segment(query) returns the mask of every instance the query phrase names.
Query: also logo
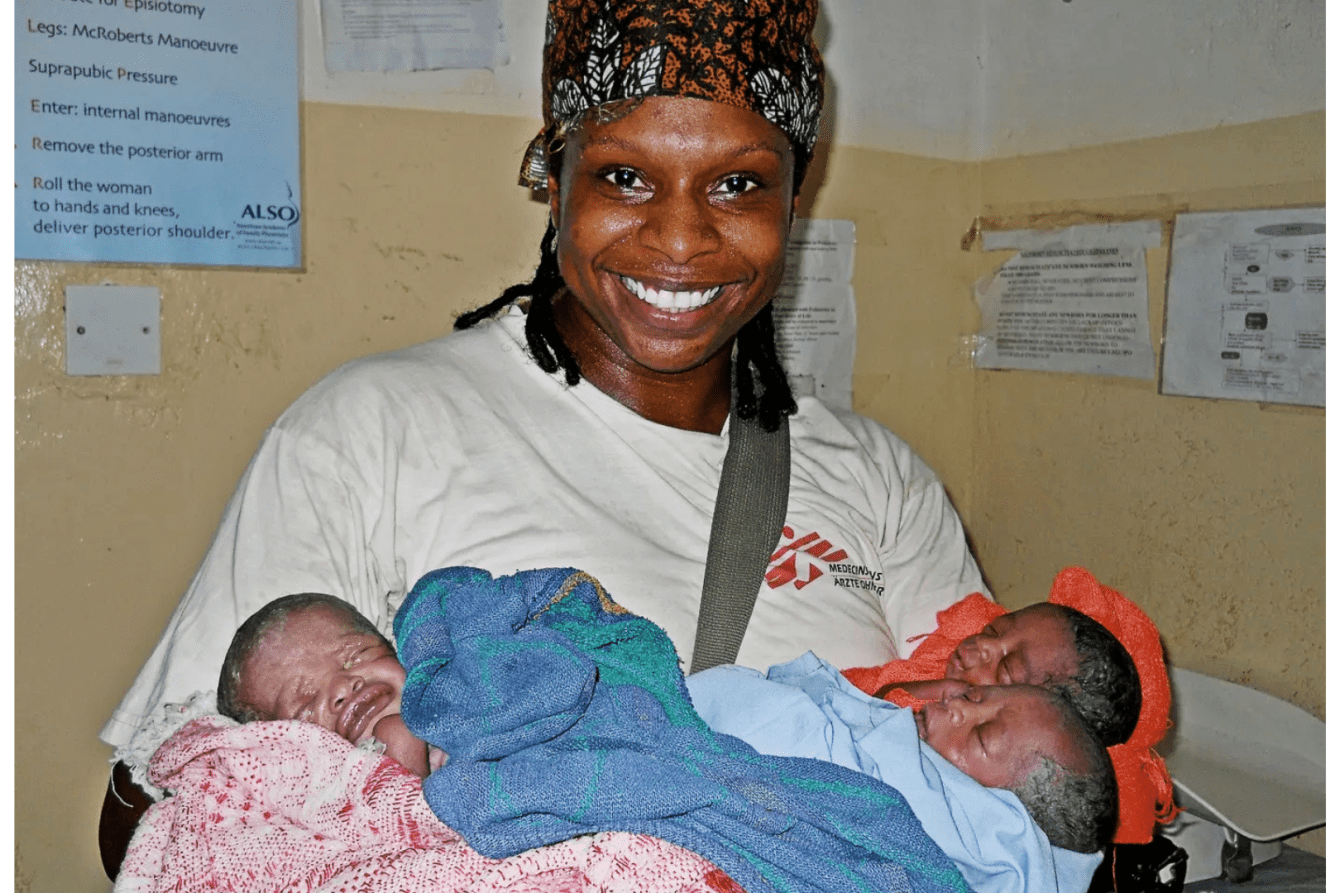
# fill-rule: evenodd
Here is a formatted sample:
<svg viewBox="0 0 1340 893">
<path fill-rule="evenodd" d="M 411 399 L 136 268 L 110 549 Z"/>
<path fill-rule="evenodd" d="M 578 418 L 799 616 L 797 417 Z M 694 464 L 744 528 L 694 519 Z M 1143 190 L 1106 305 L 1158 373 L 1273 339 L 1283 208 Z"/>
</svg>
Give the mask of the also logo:
<svg viewBox="0 0 1340 893">
<path fill-rule="evenodd" d="M 259 220 L 279 220 L 291 225 L 300 219 L 300 210 L 294 205 L 263 205 L 259 203 L 244 205 L 241 217 Z"/>
</svg>

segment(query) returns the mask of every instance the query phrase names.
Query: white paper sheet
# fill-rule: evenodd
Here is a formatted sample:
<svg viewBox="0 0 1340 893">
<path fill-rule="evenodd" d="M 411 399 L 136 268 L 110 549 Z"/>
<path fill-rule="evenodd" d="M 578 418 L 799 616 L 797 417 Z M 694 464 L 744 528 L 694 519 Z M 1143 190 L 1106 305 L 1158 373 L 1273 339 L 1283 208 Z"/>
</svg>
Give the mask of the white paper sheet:
<svg viewBox="0 0 1340 893">
<path fill-rule="evenodd" d="M 1179 214 L 1175 222 L 1168 293 L 1162 392 L 1168 394 L 1325 406 L 1325 208 Z"/>
<path fill-rule="evenodd" d="M 1158 221 L 1139 221 L 1130 223 L 1077 226 L 1055 231 L 989 231 L 982 234 L 985 249 L 1017 248 L 1021 250 L 993 274 L 978 281 L 976 291 L 983 318 L 974 353 L 975 366 L 992 369 L 1020 369 L 1147 378 L 1154 378 L 1154 357 L 1149 331 L 1145 249 L 1158 246 L 1162 234 Z"/>
<path fill-rule="evenodd" d="M 228 2 L 64 2 L 17 0 L 14 92 L 15 256 L 26 259 L 289 268 L 302 266 L 302 213 L 296 4 L 274 0 L 232 0 Z"/>
<path fill-rule="evenodd" d="M 853 220 L 796 219 L 788 244 L 785 276 L 773 305 L 779 353 L 795 394 L 815 396 L 838 408 L 852 408 L 852 374 L 855 350 L 856 310 L 852 278 L 856 229 Z"/>
<path fill-rule="evenodd" d="M 498 0 L 321 0 L 322 27 L 327 72 L 334 73 L 354 71 L 414 71 L 451 68 L 470 69 L 493 68 L 507 62 L 507 51 L 500 24 Z"/>
</svg>

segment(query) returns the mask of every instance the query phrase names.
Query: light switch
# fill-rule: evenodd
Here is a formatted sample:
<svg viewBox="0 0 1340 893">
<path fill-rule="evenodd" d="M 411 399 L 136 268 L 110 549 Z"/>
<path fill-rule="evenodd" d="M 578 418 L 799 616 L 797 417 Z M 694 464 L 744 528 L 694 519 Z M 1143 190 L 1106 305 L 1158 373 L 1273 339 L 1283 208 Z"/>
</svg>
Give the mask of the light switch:
<svg viewBox="0 0 1340 893">
<path fill-rule="evenodd" d="M 65 287 L 67 374 L 82 376 L 159 374 L 161 370 L 160 291 L 155 287 L 111 286 L 70 286 Z"/>
</svg>

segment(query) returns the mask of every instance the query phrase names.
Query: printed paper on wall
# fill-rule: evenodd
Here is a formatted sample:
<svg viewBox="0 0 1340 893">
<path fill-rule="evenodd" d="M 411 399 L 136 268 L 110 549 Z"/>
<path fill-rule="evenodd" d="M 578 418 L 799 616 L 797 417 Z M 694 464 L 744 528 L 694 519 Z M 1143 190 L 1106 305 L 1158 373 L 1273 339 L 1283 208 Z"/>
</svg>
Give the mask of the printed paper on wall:
<svg viewBox="0 0 1340 893">
<path fill-rule="evenodd" d="M 15 55 L 15 257 L 32 259 L 280 267 L 301 266 L 301 225 L 296 4 L 290 0 L 17 0 Z"/>
<path fill-rule="evenodd" d="M 1175 222 L 1168 290 L 1162 393 L 1169 394 L 1325 406 L 1325 208 L 1179 214 Z"/>
</svg>

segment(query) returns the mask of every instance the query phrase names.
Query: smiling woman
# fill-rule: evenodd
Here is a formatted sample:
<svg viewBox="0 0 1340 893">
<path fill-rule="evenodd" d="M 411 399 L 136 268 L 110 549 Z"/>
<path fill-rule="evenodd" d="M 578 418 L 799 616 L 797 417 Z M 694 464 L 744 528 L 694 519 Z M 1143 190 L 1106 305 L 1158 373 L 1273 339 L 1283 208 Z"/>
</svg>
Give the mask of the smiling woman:
<svg viewBox="0 0 1340 893">
<path fill-rule="evenodd" d="M 615 122 L 583 126 L 569 139 L 560 175 L 550 173 L 549 189 L 559 269 L 566 288 L 554 299 L 558 330 L 590 382 L 644 416 L 673 427 L 719 433 L 729 408 L 729 347 L 744 326 L 772 302 L 783 273 L 786 237 L 793 214 L 791 150 L 783 132 L 754 112 L 701 100 L 656 96 Z M 680 397 L 668 405 L 655 395 L 672 386 Z"/>
<path fill-rule="evenodd" d="M 324 592 L 348 602 L 384 632 L 415 581 L 436 568 L 465 564 L 503 575 L 521 568 L 576 566 L 601 580 L 620 604 L 663 627 L 683 659 L 692 651 L 723 464 L 738 421 L 753 418 L 790 444 L 789 489 L 781 531 L 765 531 L 773 548 L 736 661 L 760 669 L 810 651 L 840 666 L 883 664 L 911 637 L 934 629 L 936 611 L 984 585 L 939 479 L 903 442 L 871 419 L 791 393 L 774 342 L 771 306 L 784 270 L 784 252 L 799 183 L 812 156 L 822 94 L 822 63 L 811 38 L 817 0 L 552 0 L 545 53 L 544 127 L 525 155 L 522 182 L 548 191 L 551 215 L 535 277 L 456 321 L 457 332 L 424 344 L 345 365 L 309 390 L 271 427 L 246 472 L 200 569 L 154 651 L 102 735 L 143 786 L 145 761 L 162 735 L 162 707 L 211 688 L 238 620 L 287 592 Z M 109 789 L 103 823 L 110 871 L 117 860 L 117 832 L 137 816 Z"/>
<path fill-rule="evenodd" d="M 785 238 L 794 214 L 794 195 L 813 155 L 823 94 L 823 64 L 811 35 L 816 14 L 816 0 L 752 0 L 732 6 L 706 0 L 684 2 L 550 3 L 544 66 L 545 127 L 530 145 L 520 179 L 534 189 L 548 189 L 552 212 L 535 279 L 456 321 L 466 329 L 523 296 L 533 299 L 526 327 L 530 348 L 545 371 L 563 369 L 569 385 L 594 374 L 596 385 L 645 417 L 689 431 L 719 432 L 731 404 L 728 346 L 735 346 L 735 413 L 772 431 L 797 410 L 775 348 L 771 303 L 783 270 Z M 628 294 L 661 311 L 661 323 L 640 335 L 661 344 L 640 360 L 627 339 L 638 326 L 635 316 L 614 325 L 611 301 L 597 314 L 595 276 L 567 254 L 597 247 L 586 237 L 588 227 L 630 248 L 629 240 L 660 257 L 623 262 L 650 268 L 645 279 L 615 274 Z M 740 253 L 735 266 L 755 264 L 745 279 L 698 282 L 714 262 L 723 268 Z M 587 312 L 585 321 L 567 310 L 554 317 L 566 289 Z M 689 328 L 697 328 L 697 362 L 685 340 Z M 646 372 L 693 373 L 669 383 Z M 562 272 L 554 251 L 555 226 L 561 228 Z M 693 313 L 723 296 L 731 298 L 708 314 Z M 671 366 L 663 369 L 652 358 L 660 353 Z M 670 313 L 685 318 L 666 326 Z"/>
</svg>

